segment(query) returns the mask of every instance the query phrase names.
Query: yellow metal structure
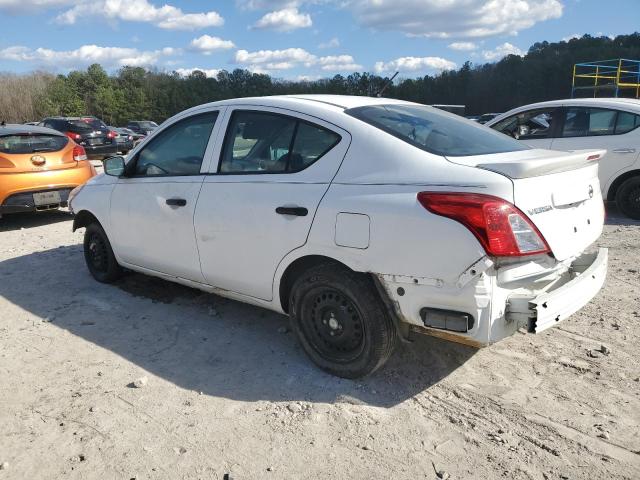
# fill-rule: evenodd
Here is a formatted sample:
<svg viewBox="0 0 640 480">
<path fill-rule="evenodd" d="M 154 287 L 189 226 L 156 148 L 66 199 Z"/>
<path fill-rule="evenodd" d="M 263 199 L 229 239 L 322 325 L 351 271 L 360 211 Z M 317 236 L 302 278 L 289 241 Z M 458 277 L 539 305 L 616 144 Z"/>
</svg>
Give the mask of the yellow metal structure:
<svg viewBox="0 0 640 480">
<path fill-rule="evenodd" d="M 612 92 L 615 97 L 622 96 L 640 98 L 640 61 L 636 60 L 622 59 L 607 60 L 581 63 L 576 63 L 573 67 L 572 90 L 572 98 L 580 91 L 592 91 L 594 99 L 602 90 Z"/>
</svg>

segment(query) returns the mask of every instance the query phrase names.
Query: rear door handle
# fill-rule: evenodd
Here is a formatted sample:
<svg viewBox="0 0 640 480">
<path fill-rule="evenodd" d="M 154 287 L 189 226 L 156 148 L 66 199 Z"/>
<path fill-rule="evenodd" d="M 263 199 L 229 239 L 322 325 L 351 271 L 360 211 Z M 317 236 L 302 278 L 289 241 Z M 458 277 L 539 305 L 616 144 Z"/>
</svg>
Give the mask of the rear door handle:
<svg viewBox="0 0 640 480">
<path fill-rule="evenodd" d="M 636 149 L 630 148 L 621 148 L 619 149 L 615 149 L 611 151 L 614 153 L 619 153 L 623 154 L 626 153 L 635 153 L 636 151 Z"/>
<path fill-rule="evenodd" d="M 168 198 L 170 199 L 166 199 L 166 204 L 170 206 L 176 206 L 181 207 L 186 206 L 187 202 L 186 199 L 178 198 Z"/>
<path fill-rule="evenodd" d="M 276 208 L 276 213 L 283 215 L 302 216 L 306 216 L 308 213 L 308 209 L 303 207 L 287 207 L 281 206 Z"/>
</svg>

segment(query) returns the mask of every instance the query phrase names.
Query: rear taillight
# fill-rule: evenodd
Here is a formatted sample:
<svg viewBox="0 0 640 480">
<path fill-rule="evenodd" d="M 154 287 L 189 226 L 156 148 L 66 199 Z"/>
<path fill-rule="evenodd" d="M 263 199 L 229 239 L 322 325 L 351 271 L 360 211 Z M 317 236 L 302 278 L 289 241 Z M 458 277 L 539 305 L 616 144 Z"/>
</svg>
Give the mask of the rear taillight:
<svg viewBox="0 0 640 480">
<path fill-rule="evenodd" d="M 83 161 L 87 160 L 87 156 L 84 147 L 83 147 L 79 145 L 75 145 L 73 149 L 73 159 L 76 161 Z"/>
<path fill-rule="evenodd" d="M 107 133 L 107 137 L 112 139 L 115 138 L 116 138 L 117 134 L 115 131 L 110 131 Z"/>
<path fill-rule="evenodd" d="M 538 230 L 518 208 L 503 199 L 483 194 L 422 192 L 418 196 L 418 200 L 429 212 L 455 220 L 466 226 L 476 237 L 490 256 L 523 256 L 550 252 L 548 245 Z"/>
<path fill-rule="evenodd" d="M 81 139 L 81 135 L 77 133 L 73 132 L 65 132 L 65 135 L 73 140 L 79 140 Z"/>
</svg>

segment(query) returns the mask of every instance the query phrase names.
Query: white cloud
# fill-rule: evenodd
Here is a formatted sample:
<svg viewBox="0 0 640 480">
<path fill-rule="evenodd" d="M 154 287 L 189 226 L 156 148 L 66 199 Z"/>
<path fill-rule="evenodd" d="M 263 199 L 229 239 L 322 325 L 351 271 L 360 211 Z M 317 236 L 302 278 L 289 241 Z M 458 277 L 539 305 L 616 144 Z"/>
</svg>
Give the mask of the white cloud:
<svg viewBox="0 0 640 480">
<path fill-rule="evenodd" d="M 496 46 L 493 50 L 485 50 L 481 53 L 484 59 L 490 61 L 496 61 L 501 59 L 506 56 L 512 54 L 521 56 L 525 53 L 517 47 L 510 43 L 506 42 L 504 44 Z"/>
<path fill-rule="evenodd" d="M 264 50 L 253 52 L 242 50 L 237 51 L 235 57 L 235 62 L 243 65 L 250 70 L 257 73 L 267 73 L 274 70 L 286 70 L 298 67 L 304 67 L 308 68 L 315 67 L 325 71 L 352 71 L 362 69 L 362 65 L 358 64 L 351 55 L 335 55 L 318 57 L 301 48 L 291 48 L 282 50 Z"/>
<path fill-rule="evenodd" d="M 573 34 L 562 38 L 562 41 L 567 42 L 573 39 L 578 39 L 582 37 L 582 35 L 575 33 Z"/>
<path fill-rule="evenodd" d="M 39 10 L 58 7 L 63 7 L 75 4 L 78 1 L 70 0 L 0 0 L 0 11 L 7 11 L 14 14 L 31 13 L 35 10 Z"/>
<path fill-rule="evenodd" d="M 41 48 L 33 49 L 22 46 L 14 46 L 0 49 L 0 59 L 27 62 L 40 66 L 52 68 L 78 68 L 85 67 L 93 63 L 98 63 L 107 68 L 125 66 L 150 66 L 156 64 L 161 57 L 179 54 L 180 50 L 169 47 L 152 51 L 143 51 L 133 48 L 111 47 L 103 47 L 95 45 L 84 45 L 75 50 L 63 51 Z"/>
<path fill-rule="evenodd" d="M 380 61 L 375 63 L 374 70 L 378 73 L 382 73 L 388 71 L 399 71 L 402 73 L 409 71 L 430 70 L 435 70 L 439 71 L 456 69 L 456 64 L 453 62 L 440 57 L 401 57 L 394 60 L 387 62 Z"/>
<path fill-rule="evenodd" d="M 193 73 L 193 72 L 198 71 L 203 72 L 207 78 L 216 78 L 221 69 L 215 69 L 193 68 L 179 68 L 174 71 L 183 77 L 187 77 Z"/>
<path fill-rule="evenodd" d="M 81 17 L 94 16 L 114 20 L 151 23 L 163 29 L 176 30 L 193 30 L 223 25 L 224 19 L 215 11 L 196 13 L 185 13 L 179 8 L 166 4 L 158 8 L 147 0 L 95 0 L 93 1 L 82 1 L 72 8 L 62 13 L 56 17 L 55 22 L 68 25 L 75 24 Z"/>
<path fill-rule="evenodd" d="M 450 44 L 449 43 L 448 47 L 453 50 L 462 51 L 472 51 L 477 49 L 478 48 L 477 44 L 476 44 L 472 42 L 454 42 Z"/>
<path fill-rule="evenodd" d="M 214 52 L 218 50 L 226 50 L 230 49 L 235 48 L 235 44 L 231 41 L 221 39 L 217 37 L 213 37 L 208 35 L 203 35 L 203 36 L 193 39 L 190 44 L 192 50 L 195 50 L 204 53 L 205 55 L 209 55 Z"/>
<path fill-rule="evenodd" d="M 532 26 L 539 22 L 560 17 L 564 8 L 560 0 L 386 0 L 348 0 L 347 5 L 359 22 L 366 26 L 382 30 L 396 30 L 412 36 L 443 38 L 462 37 L 477 38 L 516 33 Z"/>
<path fill-rule="evenodd" d="M 257 68 L 262 72 L 269 70 L 280 70 L 289 69 L 301 65 L 310 66 L 316 61 L 316 57 L 305 50 L 300 48 L 290 48 L 282 50 L 262 50 L 254 52 L 249 52 L 246 50 L 238 50 L 235 55 L 235 59 L 236 63 L 244 64 L 250 67 Z"/>
<path fill-rule="evenodd" d="M 286 8 L 284 9 L 270 12 L 265 15 L 254 24 L 252 28 L 274 30 L 282 32 L 292 31 L 297 29 L 311 27 L 312 25 L 312 21 L 309 14 L 300 13 L 297 8 Z"/>
<path fill-rule="evenodd" d="M 325 49 L 336 48 L 340 46 L 340 42 L 338 38 L 334 37 L 327 41 L 328 42 L 323 42 L 318 45 L 318 48 L 323 49 Z"/>
<path fill-rule="evenodd" d="M 322 70 L 329 71 L 353 71 L 362 69 L 362 65 L 357 64 L 354 59 L 351 55 L 338 55 L 336 56 L 328 56 L 322 57 L 318 59 L 317 64 Z"/>
</svg>

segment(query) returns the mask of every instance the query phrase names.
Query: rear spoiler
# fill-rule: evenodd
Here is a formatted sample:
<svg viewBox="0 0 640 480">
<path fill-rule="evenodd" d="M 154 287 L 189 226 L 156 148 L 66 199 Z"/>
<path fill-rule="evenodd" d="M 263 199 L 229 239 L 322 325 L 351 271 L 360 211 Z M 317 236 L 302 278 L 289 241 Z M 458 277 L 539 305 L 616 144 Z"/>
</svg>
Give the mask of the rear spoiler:
<svg viewBox="0 0 640 480">
<path fill-rule="evenodd" d="M 482 163 L 475 165 L 480 168 L 502 174 L 511 178 L 516 179 L 532 177 L 578 169 L 600 159 L 606 154 L 607 150 L 576 150 L 567 152 L 552 152 L 558 155 L 551 155 L 545 158 L 540 158 L 522 159 L 517 161 L 509 162 Z"/>
</svg>

